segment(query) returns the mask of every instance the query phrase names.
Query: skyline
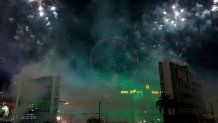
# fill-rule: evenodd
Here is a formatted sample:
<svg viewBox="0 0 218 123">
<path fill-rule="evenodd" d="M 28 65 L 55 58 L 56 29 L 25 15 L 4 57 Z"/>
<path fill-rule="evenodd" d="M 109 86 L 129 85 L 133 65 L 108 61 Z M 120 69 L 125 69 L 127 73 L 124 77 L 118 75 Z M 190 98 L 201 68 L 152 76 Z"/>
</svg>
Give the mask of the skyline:
<svg viewBox="0 0 218 123">
<path fill-rule="evenodd" d="M 63 85 L 69 93 L 74 89 L 79 92 L 84 88 L 88 88 L 90 93 L 94 93 L 99 87 L 105 87 L 109 90 L 98 89 L 99 97 L 103 97 L 112 90 L 118 91 L 123 86 L 119 86 L 114 89 L 98 81 L 91 71 L 90 61 L 90 57 L 97 43 L 105 38 L 112 37 L 118 37 L 127 42 L 135 49 L 139 58 L 139 66 L 136 74 L 132 80 L 125 86 L 129 87 L 138 87 L 143 81 L 159 83 L 158 66 L 158 62 L 167 59 L 188 64 L 191 71 L 197 74 L 201 78 L 204 92 L 204 97 L 207 104 L 213 101 L 216 117 L 218 112 L 218 98 L 216 94 L 218 87 L 218 58 L 216 57 L 218 44 L 218 12 L 217 8 L 218 4 L 218 0 L 195 0 L 191 1 L 187 0 L 177 0 L 173 1 L 167 0 L 163 1 L 159 0 L 155 1 L 143 0 L 133 1 L 135 0 L 112 0 L 108 1 L 94 0 L 42 0 L 48 2 L 42 3 L 37 0 L 21 0 L 17 1 L 11 0 L 7 0 L 4 2 L 0 3 L 0 62 L 0 78 L 1 86 L 8 86 L 16 80 L 26 80 L 44 76 L 49 76 L 55 74 L 60 75 L 63 80 Z M 63 98 L 68 96 L 63 93 Z M 74 97 L 78 98 L 75 94 Z"/>
</svg>

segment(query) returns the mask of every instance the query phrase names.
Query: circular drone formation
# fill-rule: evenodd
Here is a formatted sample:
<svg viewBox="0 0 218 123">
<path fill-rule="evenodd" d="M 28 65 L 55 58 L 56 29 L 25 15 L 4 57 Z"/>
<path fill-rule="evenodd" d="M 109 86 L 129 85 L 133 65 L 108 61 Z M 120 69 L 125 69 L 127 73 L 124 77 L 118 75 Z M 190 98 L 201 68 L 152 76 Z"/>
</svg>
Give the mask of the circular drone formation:
<svg viewBox="0 0 218 123">
<path fill-rule="evenodd" d="M 90 59 L 90 63 L 92 71 L 94 74 L 98 79 L 100 81 L 108 85 L 112 85 L 114 86 L 121 85 L 126 83 L 133 78 L 137 71 L 138 64 L 139 60 L 138 56 L 135 50 L 128 42 L 118 38 L 110 37 L 111 38 L 106 38 L 97 43 L 91 54 Z"/>
</svg>

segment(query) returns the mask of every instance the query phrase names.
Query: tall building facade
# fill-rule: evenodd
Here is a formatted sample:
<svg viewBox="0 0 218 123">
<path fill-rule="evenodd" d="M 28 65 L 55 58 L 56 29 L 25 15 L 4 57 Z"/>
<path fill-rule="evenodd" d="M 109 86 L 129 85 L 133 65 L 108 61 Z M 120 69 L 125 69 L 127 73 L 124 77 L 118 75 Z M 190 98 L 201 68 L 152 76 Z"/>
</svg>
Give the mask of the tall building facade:
<svg viewBox="0 0 218 123">
<path fill-rule="evenodd" d="M 161 92 L 163 92 L 166 94 L 171 96 L 175 103 L 175 105 L 172 110 L 171 109 L 170 115 L 174 116 L 176 120 L 183 120 L 198 121 L 202 121 L 204 118 L 205 110 L 205 106 L 203 98 L 202 89 L 199 77 L 191 73 L 188 69 L 188 65 L 184 64 L 178 64 L 173 62 L 169 60 L 165 60 L 159 63 L 160 82 L 161 88 Z"/>
<path fill-rule="evenodd" d="M 34 83 L 36 83 L 41 86 L 40 87 L 44 88 L 45 92 L 43 93 L 44 94 L 39 96 L 41 97 L 32 103 L 28 103 L 26 109 L 25 108 L 26 112 L 25 113 L 21 115 L 21 122 L 32 123 L 40 122 L 45 121 L 56 122 L 56 118 L 58 110 L 59 91 L 59 86 L 60 78 L 57 76 L 50 76 L 48 77 L 43 77 L 35 79 L 29 80 L 27 81 Z M 23 100 L 21 98 L 19 101 L 22 106 L 22 104 Z M 22 89 L 22 88 L 23 87 L 19 88 Z M 36 92 L 31 92 L 34 93 Z"/>
</svg>

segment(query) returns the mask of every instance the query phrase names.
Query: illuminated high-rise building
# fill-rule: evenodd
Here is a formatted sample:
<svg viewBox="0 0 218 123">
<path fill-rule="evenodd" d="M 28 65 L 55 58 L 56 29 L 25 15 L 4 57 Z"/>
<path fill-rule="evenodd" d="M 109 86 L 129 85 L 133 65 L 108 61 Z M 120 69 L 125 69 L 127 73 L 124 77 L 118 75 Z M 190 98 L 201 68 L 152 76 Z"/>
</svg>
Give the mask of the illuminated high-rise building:
<svg viewBox="0 0 218 123">
<path fill-rule="evenodd" d="M 175 117 L 176 120 L 194 120 L 196 121 L 203 120 L 203 116 L 205 113 L 205 106 L 203 98 L 202 89 L 199 77 L 198 77 L 190 72 L 187 64 L 177 64 L 169 60 L 165 60 L 159 63 L 160 83 L 161 87 L 161 91 L 165 93 L 166 94 L 171 96 L 175 103 L 175 104 L 172 111 L 171 109 L 170 115 Z M 183 117 L 185 116 L 186 118 Z"/>
<path fill-rule="evenodd" d="M 21 115 L 21 120 L 23 120 L 23 122 L 28 122 L 28 123 L 45 121 L 56 122 L 56 118 L 58 110 L 59 91 L 59 84 L 60 78 L 56 76 L 51 76 L 47 77 L 43 77 L 35 79 L 29 80 L 27 81 L 30 82 L 35 83 L 39 85 L 45 90 L 42 91 L 44 91 L 43 95 L 38 95 L 41 97 L 32 103 L 29 103 L 27 109 L 25 110 L 27 110 L 25 114 Z M 22 100 L 21 98 L 19 102 L 21 103 L 22 106 Z M 33 93 L 32 95 L 37 92 L 31 92 Z M 19 88 L 22 89 L 22 88 L 23 87 Z"/>
</svg>

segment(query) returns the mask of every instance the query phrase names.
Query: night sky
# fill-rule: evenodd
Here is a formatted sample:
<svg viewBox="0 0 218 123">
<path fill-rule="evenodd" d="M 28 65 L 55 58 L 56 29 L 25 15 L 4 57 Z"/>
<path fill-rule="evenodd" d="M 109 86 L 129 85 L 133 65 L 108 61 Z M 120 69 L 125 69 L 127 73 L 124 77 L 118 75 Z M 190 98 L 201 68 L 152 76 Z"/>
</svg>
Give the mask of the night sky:
<svg viewBox="0 0 218 123">
<path fill-rule="evenodd" d="M 38 9 L 39 3 L 34 3 L 29 0 L 4 0 L 0 5 L 0 76 L 1 88 L 6 87 L 11 83 L 18 78 L 23 79 L 45 75 L 50 75 L 47 73 L 57 73 L 65 79 L 66 83 L 74 87 L 85 87 L 89 81 L 97 81 L 92 74 L 89 61 L 91 52 L 98 42 L 104 38 L 115 36 L 127 41 L 136 49 L 139 57 L 140 66 L 134 80 L 158 81 L 157 62 L 164 59 L 171 59 L 175 61 L 187 63 L 192 71 L 201 77 L 204 91 L 207 102 L 212 102 L 217 105 L 218 73 L 218 59 L 217 55 L 218 49 L 218 1 L 214 0 L 151 0 L 54 0 L 45 2 L 46 8 L 42 11 Z M 102 85 L 100 82 L 94 82 L 93 86 Z M 54 11 L 48 6 L 56 6 Z"/>
</svg>

